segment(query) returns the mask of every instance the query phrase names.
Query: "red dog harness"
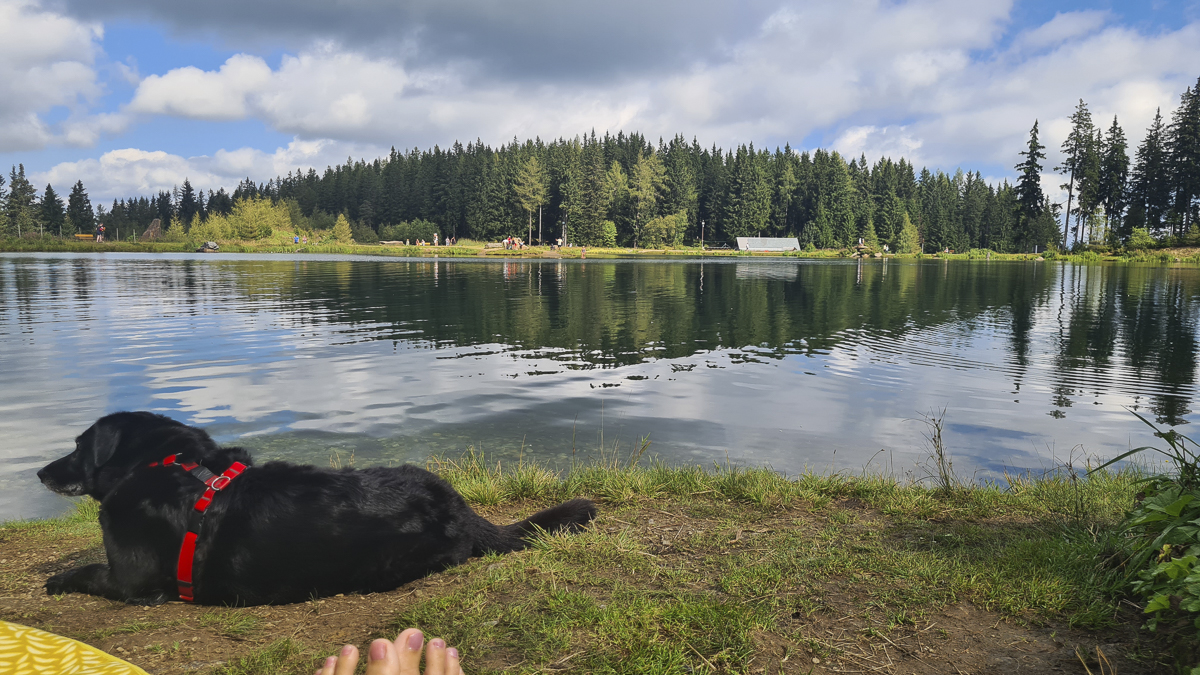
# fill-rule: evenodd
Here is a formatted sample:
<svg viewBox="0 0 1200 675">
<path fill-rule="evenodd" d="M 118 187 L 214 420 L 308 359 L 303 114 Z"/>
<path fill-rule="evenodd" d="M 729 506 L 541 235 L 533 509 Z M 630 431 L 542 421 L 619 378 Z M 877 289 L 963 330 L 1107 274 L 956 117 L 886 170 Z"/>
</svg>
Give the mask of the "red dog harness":
<svg viewBox="0 0 1200 675">
<path fill-rule="evenodd" d="M 193 571 L 196 543 L 206 512 L 216 493 L 228 486 L 230 482 L 249 467 L 239 462 L 235 462 L 220 475 L 213 474 L 210 470 L 195 462 L 180 462 L 177 455 L 173 454 L 158 462 L 151 463 L 149 467 L 176 465 L 187 471 L 208 487 L 194 505 L 190 516 L 188 529 L 184 536 L 177 564 L 177 586 L 180 599 L 186 602 L 193 602 Z"/>
</svg>

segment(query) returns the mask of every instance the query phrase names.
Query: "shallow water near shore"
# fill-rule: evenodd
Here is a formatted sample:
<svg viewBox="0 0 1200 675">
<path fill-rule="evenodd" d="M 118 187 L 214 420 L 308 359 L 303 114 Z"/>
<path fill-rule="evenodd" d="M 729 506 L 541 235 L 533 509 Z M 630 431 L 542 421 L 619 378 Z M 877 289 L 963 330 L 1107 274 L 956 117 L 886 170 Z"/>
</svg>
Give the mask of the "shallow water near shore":
<svg viewBox="0 0 1200 675">
<path fill-rule="evenodd" d="M 503 261 L 296 255 L 0 254 L 0 520 L 53 515 L 68 505 L 38 484 L 36 469 L 71 450 L 73 438 L 106 411 L 147 408 L 206 428 L 222 442 L 243 444 L 260 458 L 359 466 L 424 460 L 436 452 L 456 457 L 470 445 L 498 461 L 528 458 L 564 468 L 615 450 L 625 456 L 649 436 L 651 452 L 670 462 L 767 465 L 784 472 L 846 470 L 912 471 L 927 453 L 920 414 L 946 407 L 946 441 L 960 476 L 995 477 L 1007 469 L 1042 469 L 1073 454 L 1106 457 L 1155 440 L 1126 407 L 1168 426 L 1194 422 L 1200 269 L 1179 266 L 1073 265 L 1046 262 L 715 260 Z"/>
</svg>

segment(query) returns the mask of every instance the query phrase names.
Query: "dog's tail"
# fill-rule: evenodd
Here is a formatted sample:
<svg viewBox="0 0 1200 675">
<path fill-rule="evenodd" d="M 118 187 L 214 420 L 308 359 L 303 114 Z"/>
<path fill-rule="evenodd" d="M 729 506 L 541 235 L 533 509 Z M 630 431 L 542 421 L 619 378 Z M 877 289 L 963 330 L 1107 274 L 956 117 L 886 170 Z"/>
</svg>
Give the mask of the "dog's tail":
<svg viewBox="0 0 1200 675">
<path fill-rule="evenodd" d="M 523 520 L 513 524 L 496 528 L 496 538 L 489 541 L 480 541 L 476 555 L 484 551 L 507 552 L 527 548 L 532 537 L 540 530 L 552 534 L 560 531 L 575 532 L 594 519 L 597 513 L 596 505 L 589 499 L 575 499 L 538 512 Z"/>
<path fill-rule="evenodd" d="M 596 517 L 597 511 L 595 504 L 588 499 L 574 499 L 536 513 L 528 518 L 504 528 L 506 532 L 526 540 L 540 529 L 552 534 L 559 531 L 576 532 Z"/>
</svg>

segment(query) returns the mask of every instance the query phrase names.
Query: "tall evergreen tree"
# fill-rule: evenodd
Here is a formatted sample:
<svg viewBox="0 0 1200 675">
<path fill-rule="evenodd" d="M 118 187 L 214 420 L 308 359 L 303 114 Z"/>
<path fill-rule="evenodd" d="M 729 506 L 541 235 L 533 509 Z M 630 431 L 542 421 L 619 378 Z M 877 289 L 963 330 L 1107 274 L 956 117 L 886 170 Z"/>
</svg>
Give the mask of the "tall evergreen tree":
<svg viewBox="0 0 1200 675">
<path fill-rule="evenodd" d="M 774 227 L 774 235 L 779 236 L 784 236 L 793 231 L 789 215 L 801 179 L 797 174 L 796 157 L 789 144 L 782 152 L 777 149 L 773 162 L 775 170 L 771 221 Z"/>
<path fill-rule="evenodd" d="M 1127 139 L 1115 116 L 1108 131 L 1103 146 L 1103 155 L 1100 162 L 1100 175 L 1098 183 L 1099 200 L 1104 210 L 1106 231 L 1110 240 L 1125 240 L 1129 234 L 1123 228 L 1129 166 Z"/>
<path fill-rule="evenodd" d="M 593 135 L 583 141 L 580 158 L 579 169 L 571 175 L 566 198 L 566 214 L 569 237 L 574 244 L 595 246 L 606 242 L 604 227 L 611 198 L 603 148 Z"/>
<path fill-rule="evenodd" d="M 179 194 L 178 207 L 178 214 L 180 221 L 186 225 L 190 224 L 195 216 L 199 213 L 199 205 L 196 199 L 195 191 L 186 177 Z"/>
<path fill-rule="evenodd" d="M 34 205 L 36 198 L 36 191 L 30 183 L 25 174 L 23 164 L 19 164 L 10 171 L 8 192 L 6 200 L 5 213 L 8 222 L 6 230 L 9 235 L 21 236 L 30 232 L 36 224 L 36 217 Z"/>
<path fill-rule="evenodd" d="M 1036 120 L 1030 132 L 1027 149 L 1019 153 L 1025 160 L 1014 167 L 1019 173 L 1015 190 L 1019 215 L 1015 235 L 1015 243 L 1019 246 L 1037 244 L 1036 224 L 1043 212 L 1045 199 L 1041 187 L 1041 174 L 1043 167 L 1039 160 L 1045 159 L 1044 146 L 1039 141 L 1038 123 Z"/>
<path fill-rule="evenodd" d="M 1135 161 L 1131 179 L 1131 198 L 1128 228 L 1144 228 L 1153 233 L 1160 233 L 1171 204 L 1168 157 L 1165 145 L 1165 128 L 1160 109 L 1135 153 Z"/>
<path fill-rule="evenodd" d="M 542 237 L 540 211 L 546 201 L 548 191 L 545 174 L 536 154 L 529 156 L 522 165 L 516 179 L 515 189 L 518 201 L 522 208 L 527 211 L 529 220 L 527 234 L 528 240 L 532 243 L 532 215 L 534 210 L 539 210 L 539 241 Z"/>
<path fill-rule="evenodd" d="M 1093 129 L 1093 136 L 1086 146 L 1077 179 L 1076 238 L 1077 243 L 1089 243 L 1093 234 L 1097 228 L 1097 217 L 1101 202 L 1099 181 L 1102 173 L 1101 164 L 1104 149 L 1102 132 L 1098 129 Z"/>
<path fill-rule="evenodd" d="M 689 227 L 694 229 L 698 227 L 699 209 L 699 190 L 695 165 L 698 159 L 697 155 L 681 136 L 677 136 L 668 144 L 664 157 L 664 164 L 666 175 L 666 193 L 664 197 L 663 211 L 670 214 L 684 212 L 688 214 Z"/>
<path fill-rule="evenodd" d="M 632 222 L 635 248 L 638 244 L 643 228 L 647 222 L 656 216 L 660 193 L 666 182 L 666 173 L 664 165 L 656 154 L 639 155 L 630 175 L 629 189 L 634 211 Z"/>
<path fill-rule="evenodd" d="M 1165 143 L 1169 158 L 1169 169 L 1172 204 L 1171 224 L 1176 236 L 1182 235 L 1197 223 L 1198 208 L 1200 208 L 1200 78 L 1194 88 L 1188 88 L 1181 97 L 1180 105 L 1173 114 Z"/>
<path fill-rule="evenodd" d="M 41 200 L 40 211 L 40 219 L 47 231 L 54 235 L 62 235 L 62 229 L 66 213 L 63 201 L 54 190 L 51 185 L 47 184 Z"/>
<path fill-rule="evenodd" d="M 1089 153 L 1094 151 L 1094 128 L 1089 110 L 1086 103 L 1081 98 L 1075 111 L 1070 118 L 1071 130 L 1061 147 L 1064 157 L 1062 165 L 1055 169 L 1069 178 L 1061 187 L 1068 191 L 1068 198 L 1063 233 L 1063 246 L 1069 245 L 1070 222 L 1072 211 L 1072 201 L 1077 189 L 1085 167 L 1089 160 Z"/>
<path fill-rule="evenodd" d="M 95 228 L 94 212 L 88 195 L 80 179 L 73 187 L 68 197 L 67 208 L 67 215 L 73 229 L 80 233 L 91 233 Z"/>
</svg>

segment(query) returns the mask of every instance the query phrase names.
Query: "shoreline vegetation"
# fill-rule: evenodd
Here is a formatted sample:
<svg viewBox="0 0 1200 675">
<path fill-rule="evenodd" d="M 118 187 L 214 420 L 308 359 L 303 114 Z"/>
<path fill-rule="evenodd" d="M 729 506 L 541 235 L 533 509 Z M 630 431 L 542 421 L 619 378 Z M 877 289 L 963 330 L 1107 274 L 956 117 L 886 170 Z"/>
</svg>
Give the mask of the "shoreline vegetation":
<svg viewBox="0 0 1200 675">
<path fill-rule="evenodd" d="M 983 249 L 955 252 L 903 254 L 868 248 L 805 249 L 785 252 L 740 251 L 736 249 L 689 246 L 656 249 L 615 247 L 533 246 L 509 249 L 472 240 L 463 240 L 451 246 L 408 245 L 339 241 L 331 235 L 323 237 L 319 231 L 309 236 L 308 243 L 294 243 L 292 232 L 274 231 L 271 236 L 253 240 L 217 239 L 219 253 L 346 254 L 391 257 L 476 257 L 510 259 L 563 259 L 594 258 L 683 259 L 701 257 L 832 259 L 909 259 L 1009 261 L 1059 261 L 1077 263 L 1175 263 L 1200 264 L 1200 246 L 1181 245 L 1135 249 L 1097 246 L 1074 252 L 1051 250 L 1038 253 L 1004 253 Z M 98 242 L 45 236 L 41 237 L 0 238 L 0 252 L 57 253 L 194 253 L 208 240 L 154 241 L 127 240 Z"/>
<path fill-rule="evenodd" d="M 540 539 L 528 551 L 485 556 L 387 593 L 327 598 L 280 607 L 216 608 L 171 603 L 150 609 L 79 595 L 47 597 L 41 587 L 47 577 L 71 566 L 103 560 L 96 503 L 87 499 L 61 518 L 0 524 L 0 618 L 78 638 L 157 673 L 190 672 L 236 675 L 313 672 L 316 663 L 348 641 L 360 645 L 413 624 L 460 647 L 468 672 L 656 673 L 1003 672 L 1188 673 L 1197 662 L 1195 595 L 1168 590 L 1166 604 L 1136 581 L 1168 577 L 1158 569 L 1171 562 L 1194 566 L 1196 547 L 1175 550 L 1134 520 L 1156 513 L 1180 515 L 1178 489 L 1192 472 L 1153 479 L 1139 465 L 1084 471 L 1067 463 L 1038 475 L 1009 475 L 1003 482 L 967 483 L 956 478 L 933 418 L 930 460 L 905 477 L 864 472 L 784 476 L 767 468 L 669 466 L 649 456 L 605 454 L 560 473 L 528 462 L 500 465 L 471 450 L 458 459 L 432 458 L 427 466 L 451 482 L 477 510 L 495 521 L 514 520 L 547 504 L 582 495 L 598 500 L 602 514 L 584 533 Z M 1148 573 L 1130 567 L 1144 552 Z M 1182 438 L 1165 434 L 1173 449 Z"/>
</svg>

